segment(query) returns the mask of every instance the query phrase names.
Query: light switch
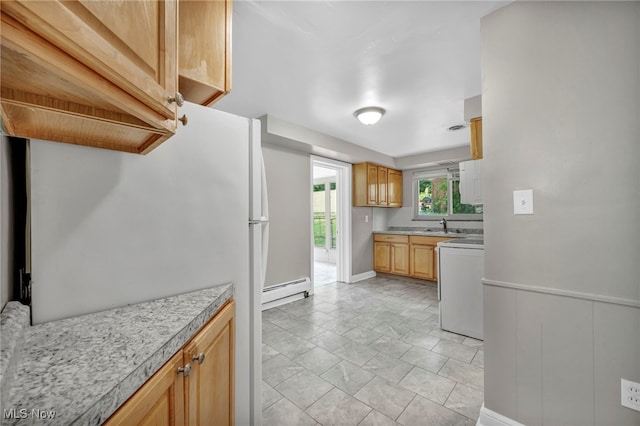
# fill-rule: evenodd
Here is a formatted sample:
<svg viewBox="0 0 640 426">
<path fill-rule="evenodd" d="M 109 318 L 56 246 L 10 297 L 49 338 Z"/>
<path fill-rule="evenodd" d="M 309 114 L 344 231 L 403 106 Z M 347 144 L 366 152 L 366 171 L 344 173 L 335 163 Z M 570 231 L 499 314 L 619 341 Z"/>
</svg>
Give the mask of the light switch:
<svg viewBox="0 0 640 426">
<path fill-rule="evenodd" d="M 534 213 L 533 206 L 533 192 L 530 188 L 529 190 L 517 190 L 513 191 L 514 215 L 532 214 Z"/>
<path fill-rule="evenodd" d="M 367 219 L 369 219 L 367 214 L 366 216 L 365 214 L 365 223 L 368 223 L 369 220 Z"/>
</svg>

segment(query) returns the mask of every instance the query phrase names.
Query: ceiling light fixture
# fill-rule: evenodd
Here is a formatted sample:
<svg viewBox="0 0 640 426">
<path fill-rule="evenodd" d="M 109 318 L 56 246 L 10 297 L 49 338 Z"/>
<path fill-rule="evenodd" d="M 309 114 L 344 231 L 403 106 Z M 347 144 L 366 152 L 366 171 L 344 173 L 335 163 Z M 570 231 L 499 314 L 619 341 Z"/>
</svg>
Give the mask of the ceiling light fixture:
<svg viewBox="0 0 640 426">
<path fill-rule="evenodd" d="M 464 124 L 456 124 L 458 125 L 454 125 L 448 128 L 449 131 L 455 131 L 460 130 L 465 128 L 467 126 Z"/>
<path fill-rule="evenodd" d="M 385 112 L 385 110 L 380 107 L 371 106 L 369 107 L 361 108 L 354 112 L 354 116 L 363 124 L 368 125 L 372 125 L 378 122 Z"/>
</svg>

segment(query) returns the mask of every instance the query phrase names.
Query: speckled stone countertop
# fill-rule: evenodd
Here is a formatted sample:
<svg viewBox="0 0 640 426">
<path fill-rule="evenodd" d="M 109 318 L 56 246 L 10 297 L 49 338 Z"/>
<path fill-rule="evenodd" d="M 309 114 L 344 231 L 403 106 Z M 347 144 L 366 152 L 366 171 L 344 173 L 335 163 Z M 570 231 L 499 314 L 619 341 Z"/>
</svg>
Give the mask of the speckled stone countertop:
<svg viewBox="0 0 640 426">
<path fill-rule="evenodd" d="M 98 425 L 103 422 L 188 341 L 193 334 L 234 294 L 233 283 L 172 297 L 29 327 L 24 334 L 24 342 L 17 361 L 9 395 L 3 407 L 2 424 L 46 425 Z M 40 419 L 32 415 L 34 408 L 45 416 L 50 412 L 55 412 L 53 419 Z M 22 409 L 26 414 L 24 419 L 7 419 L 6 410 L 16 410 L 13 417 L 20 417 Z M 4 334 L 1 345 L 5 346 Z"/>
<path fill-rule="evenodd" d="M 446 233 L 442 230 L 437 229 L 414 227 L 389 227 L 388 230 L 380 231 L 373 231 L 374 234 L 387 234 L 408 235 L 431 236 L 438 237 L 457 238 L 476 237 L 483 234 L 483 229 L 452 228 Z"/>
</svg>

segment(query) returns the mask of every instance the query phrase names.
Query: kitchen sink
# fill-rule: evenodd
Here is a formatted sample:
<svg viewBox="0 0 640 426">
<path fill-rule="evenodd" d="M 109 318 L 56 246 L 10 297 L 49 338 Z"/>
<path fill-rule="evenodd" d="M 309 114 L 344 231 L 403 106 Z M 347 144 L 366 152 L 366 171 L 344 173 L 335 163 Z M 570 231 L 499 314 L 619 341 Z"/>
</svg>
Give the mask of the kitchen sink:
<svg viewBox="0 0 640 426">
<path fill-rule="evenodd" d="M 412 231 L 411 234 L 416 235 L 434 236 L 443 237 L 459 238 L 467 236 L 466 235 L 466 234 L 454 232 L 445 232 L 441 230 L 438 231 L 434 230 L 425 230 L 423 231 Z"/>
</svg>

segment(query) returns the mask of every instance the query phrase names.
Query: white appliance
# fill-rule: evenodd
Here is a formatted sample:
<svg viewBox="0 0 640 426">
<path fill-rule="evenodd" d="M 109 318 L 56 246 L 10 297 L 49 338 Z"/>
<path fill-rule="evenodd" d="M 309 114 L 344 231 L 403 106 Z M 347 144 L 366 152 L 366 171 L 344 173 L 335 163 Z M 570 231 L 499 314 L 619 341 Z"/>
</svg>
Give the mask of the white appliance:
<svg viewBox="0 0 640 426">
<path fill-rule="evenodd" d="M 484 275 L 484 251 L 483 240 L 479 239 L 465 238 L 438 243 L 437 249 L 438 257 L 438 293 L 440 312 L 440 326 L 444 330 L 483 340 L 483 304 L 482 279 Z"/>
<path fill-rule="evenodd" d="M 260 122 L 185 102 L 179 113 L 189 117 L 188 125 L 179 127 L 176 135 L 145 156 L 71 145 L 32 140 L 30 146 L 32 314 L 35 324 L 169 296 L 230 282 L 235 283 L 236 317 L 236 398 L 236 424 L 261 424 L 261 305 L 263 270 L 262 252 L 266 242 L 266 215 L 261 212 L 262 199 L 260 137 Z M 259 222 L 249 227 L 248 219 Z"/>
</svg>

